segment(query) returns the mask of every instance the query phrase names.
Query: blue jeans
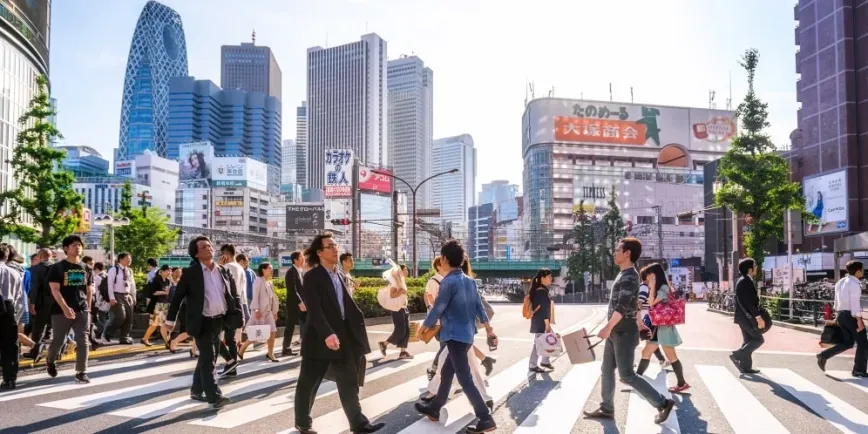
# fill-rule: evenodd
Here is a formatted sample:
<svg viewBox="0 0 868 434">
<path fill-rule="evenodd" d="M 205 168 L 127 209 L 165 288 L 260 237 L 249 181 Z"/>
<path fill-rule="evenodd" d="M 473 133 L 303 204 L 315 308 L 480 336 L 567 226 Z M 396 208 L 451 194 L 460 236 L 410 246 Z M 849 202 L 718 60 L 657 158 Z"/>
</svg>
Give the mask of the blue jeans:
<svg viewBox="0 0 868 434">
<path fill-rule="evenodd" d="M 614 412 L 615 375 L 616 371 L 621 378 L 655 408 L 660 409 L 665 403 L 665 397 L 643 378 L 637 375 L 633 366 L 635 352 L 640 340 L 637 326 L 634 320 L 625 318 L 616 326 L 605 343 L 602 365 L 602 375 L 601 388 L 602 400 L 600 408 L 608 412 Z"/>
<path fill-rule="evenodd" d="M 481 420 L 490 418 L 490 412 L 480 392 L 474 384 L 469 365 L 468 354 L 472 344 L 459 342 L 450 340 L 446 342 L 448 354 L 441 370 L 441 382 L 436 396 L 431 404 L 431 408 L 438 411 L 445 405 L 450 395 L 453 377 L 457 377 L 460 386 L 473 407 L 476 417 Z"/>
</svg>

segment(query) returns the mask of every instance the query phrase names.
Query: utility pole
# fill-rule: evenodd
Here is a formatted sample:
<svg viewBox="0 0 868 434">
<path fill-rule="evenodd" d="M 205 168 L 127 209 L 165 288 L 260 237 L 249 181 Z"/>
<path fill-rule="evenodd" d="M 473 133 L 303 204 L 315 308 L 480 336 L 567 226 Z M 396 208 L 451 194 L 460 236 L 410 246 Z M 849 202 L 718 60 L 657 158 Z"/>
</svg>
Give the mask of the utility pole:
<svg viewBox="0 0 868 434">
<path fill-rule="evenodd" d="M 659 204 L 651 207 L 656 212 L 657 216 L 657 222 L 658 244 L 658 258 L 663 261 L 663 243 L 662 220 L 662 208 Z"/>
<path fill-rule="evenodd" d="M 393 224 L 392 239 L 392 258 L 395 263 L 399 263 L 398 254 L 398 232 L 401 225 L 398 219 L 398 204 L 399 192 L 396 190 L 394 190 L 394 183 L 393 181 L 392 206 L 392 220 Z"/>
</svg>

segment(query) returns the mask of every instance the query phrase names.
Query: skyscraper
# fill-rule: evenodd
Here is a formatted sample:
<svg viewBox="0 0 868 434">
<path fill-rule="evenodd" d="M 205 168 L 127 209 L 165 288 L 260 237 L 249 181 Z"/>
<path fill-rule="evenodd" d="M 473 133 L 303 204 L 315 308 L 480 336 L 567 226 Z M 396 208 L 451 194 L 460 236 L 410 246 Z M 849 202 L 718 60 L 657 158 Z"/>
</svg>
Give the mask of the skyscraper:
<svg viewBox="0 0 868 434">
<path fill-rule="evenodd" d="M 441 223 L 452 222 L 452 229 L 453 237 L 463 239 L 468 235 L 467 224 L 468 208 L 475 205 L 476 192 L 477 154 L 472 137 L 468 133 L 457 136 L 439 139 L 433 142 L 432 159 L 432 173 L 438 173 L 458 169 L 457 173 L 440 176 L 432 180 L 431 207 L 440 210 L 440 217 L 434 220 Z"/>
<path fill-rule="evenodd" d="M 281 185 L 297 184 L 297 148 L 294 140 L 288 139 L 283 141 L 282 150 L 281 175 Z"/>
<path fill-rule="evenodd" d="M 255 40 L 250 43 L 242 43 L 236 46 L 225 45 L 221 47 L 221 88 L 228 90 L 244 90 L 250 92 L 261 92 L 280 100 L 282 89 L 282 74 L 279 66 L 271 49 L 266 46 L 255 46 Z"/>
<path fill-rule="evenodd" d="M 308 134 L 307 123 L 307 101 L 302 101 L 301 106 L 297 107 L 296 112 L 296 147 L 297 181 L 303 188 L 309 188 L 307 163 L 308 159 L 308 151 L 307 138 Z"/>
<path fill-rule="evenodd" d="M 360 160 L 374 166 L 386 166 L 388 162 L 387 117 L 387 43 L 376 34 L 366 34 L 359 41 L 331 48 L 313 47 L 308 49 L 307 59 L 308 147 L 308 188 L 322 189 L 325 180 L 324 167 L 326 149 L 351 149 Z"/>
<path fill-rule="evenodd" d="M 172 9 L 158 2 L 149 0 L 141 12 L 131 43 L 126 71 L 122 100 L 118 157 L 124 161 L 141 154 L 146 150 L 152 150 L 161 156 L 166 156 L 168 147 L 167 128 L 169 113 L 168 91 L 170 78 L 188 75 L 186 44 L 181 17 Z"/>
<path fill-rule="evenodd" d="M 209 80 L 197 80 L 193 77 L 176 77 L 170 80 L 169 102 L 171 114 L 169 121 L 168 158 L 178 159 L 180 144 L 209 140 L 213 144 L 215 155 L 250 157 L 267 165 L 269 192 L 279 192 L 282 153 L 281 144 L 281 104 L 278 99 L 259 92 L 248 92 L 240 90 L 223 90 Z"/>
<path fill-rule="evenodd" d="M 498 203 L 515 199 L 518 195 L 518 185 L 510 184 L 508 180 L 495 180 L 490 183 L 482 184 L 482 190 L 479 195 L 479 204 L 492 203 L 496 205 Z"/>
<path fill-rule="evenodd" d="M 388 62 L 388 115 L 389 161 L 397 176 L 407 181 L 410 185 L 415 186 L 431 175 L 431 155 L 433 143 L 433 71 L 425 66 L 423 61 L 415 56 L 404 56 Z M 430 202 L 430 184 L 424 184 L 417 196 L 418 207 L 427 207 Z M 407 188 L 403 183 L 397 182 L 396 189 L 409 193 Z"/>
<path fill-rule="evenodd" d="M 75 177 L 87 177 L 108 175 L 109 169 L 109 162 L 95 149 L 89 146 L 67 145 L 61 145 L 54 148 L 66 151 L 66 156 L 61 164 L 64 168 L 72 172 Z"/>
</svg>

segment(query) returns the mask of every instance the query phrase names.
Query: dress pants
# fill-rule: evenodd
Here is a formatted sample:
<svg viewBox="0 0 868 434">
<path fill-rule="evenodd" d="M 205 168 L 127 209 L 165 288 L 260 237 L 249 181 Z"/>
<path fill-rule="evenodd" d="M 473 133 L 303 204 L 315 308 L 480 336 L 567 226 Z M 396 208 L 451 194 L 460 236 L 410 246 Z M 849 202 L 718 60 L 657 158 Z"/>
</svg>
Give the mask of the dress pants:
<svg viewBox="0 0 868 434">
<path fill-rule="evenodd" d="M 223 319 L 223 315 L 215 317 L 203 317 L 201 329 L 199 335 L 194 337 L 199 350 L 199 355 L 193 376 L 193 380 L 191 388 L 191 393 L 196 395 L 204 393 L 206 400 L 210 403 L 214 403 L 222 396 L 222 392 L 217 384 L 217 373 L 216 369 L 217 355 L 221 344 L 220 335 L 224 330 Z"/>
<path fill-rule="evenodd" d="M 46 361 L 48 363 L 55 363 L 62 349 L 65 345 L 70 332 L 73 331 L 76 347 L 76 362 L 75 367 L 76 373 L 83 373 L 87 371 L 89 348 L 88 329 L 90 325 L 90 312 L 86 311 L 80 311 L 75 313 L 75 319 L 67 319 L 63 314 L 56 314 L 52 315 L 52 328 L 54 332 L 52 340 L 48 350 Z"/>
<path fill-rule="evenodd" d="M 635 351 L 640 342 L 638 328 L 634 320 L 624 318 L 611 333 L 605 344 L 602 366 L 601 392 L 602 396 L 601 409 L 608 412 L 614 412 L 614 399 L 616 384 L 615 376 L 616 370 L 620 378 L 624 381 L 655 408 L 660 409 L 665 403 L 665 397 L 643 378 L 637 375 L 634 369 Z"/>
<path fill-rule="evenodd" d="M 237 361 L 238 357 L 238 347 L 236 337 L 236 331 L 239 329 L 231 328 L 224 321 L 222 325 L 224 331 L 222 340 L 219 346 L 219 353 L 223 359 L 228 362 L 233 361 Z"/>
<path fill-rule="evenodd" d="M 30 337 L 37 344 L 44 341 L 48 341 L 50 338 L 50 332 L 51 318 L 50 305 L 46 306 L 36 308 L 36 314 L 31 316 L 31 328 Z M 31 352 L 35 354 L 35 347 Z"/>
<path fill-rule="evenodd" d="M 359 367 L 356 360 L 361 357 L 356 357 L 349 349 L 355 347 L 356 343 L 341 342 L 341 346 L 345 353 L 345 357 L 340 360 L 328 360 L 305 357 L 303 355 L 295 393 L 295 423 L 297 427 L 308 429 L 312 428 L 312 419 L 310 415 L 319 387 L 327 371 L 333 376 L 336 384 L 340 401 L 348 421 L 351 431 L 356 431 L 370 423 L 363 413 L 359 401 Z"/>
<path fill-rule="evenodd" d="M 854 343 L 856 344 L 856 352 L 854 362 L 853 372 L 866 372 L 866 365 L 868 365 L 868 337 L 866 337 L 866 330 L 857 333 L 857 328 L 858 324 L 856 318 L 852 316 L 851 311 L 837 311 L 837 322 L 843 334 L 844 340 L 843 342 L 825 350 L 819 354 L 824 358 L 828 359 L 837 355 L 853 347 Z"/>
<path fill-rule="evenodd" d="M 110 308 L 108 321 L 105 323 L 105 327 L 103 333 L 103 337 L 107 339 L 112 331 L 116 329 L 120 329 L 120 335 L 117 337 L 121 340 L 126 339 L 130 339 L 130 333 L 132 328 L 133 318 L 132 298 L 129 294 L 115 293 L 116 304 Z"/>
<path fill-rule="evenodd" d="M 2 301 L 5 305 L 5 311 L 0 316 L 0 366 L 2 366 L 2 377 L 4 382 L 16 381 L 19 368 L 18 326 L 15 319 L 14 306 L 11 301 Z"/>
<path fill-rule="evenodd" d="M 286 323 L 282 345 L 283 351 L 288 352 L 291 348 L 292 337 L 295 331 L 296 323 L 300 321 L 301 313 L 296 306 L 294 309 L 287 307 L 286 316 Z M 302 330 L 301 334 L 303 334 Z"/>
<path fill-rule="evenodd" d="M 742 370 L 751 370 L 753 365 L 752 356 L 753 352 L 757 350 L 760 346 L 764 344 L 764 339 L 761 333 L 754 331 L 753 326 L 749 320 L 739 318 L 737 324 L 739 325 L 743 339 L 743 343 L 742 347 L 732 353 L 740 362 L 740 366 Z"/>
</svg>

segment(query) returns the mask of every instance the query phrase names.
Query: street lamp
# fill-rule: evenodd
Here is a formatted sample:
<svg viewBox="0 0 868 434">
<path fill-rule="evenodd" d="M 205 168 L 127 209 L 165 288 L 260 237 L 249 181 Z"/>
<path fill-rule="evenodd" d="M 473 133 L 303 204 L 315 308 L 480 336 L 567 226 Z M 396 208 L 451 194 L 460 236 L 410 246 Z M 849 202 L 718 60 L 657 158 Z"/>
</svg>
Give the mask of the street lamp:
<svg viewBox="0 0 868 434">
<path fill-rule="evenodd" d="M 373 173 L 376 173 L 381 175 L 390 177 L 403 183 L 408 187 L 412 195 L 412 252 L 411 259 L 413 263 L 413 277 L 418 277 L 417 249 L 416 238 L 417 233 L 416 210 L 417 203 L 416 200 L 416 195 L 420 187 L 428 181 L 432 179 L 440 176 L 459 172 L 459 169 L 456 168 L 451 170 L 435 174 L 419 182 L 415 187 L 411 186 L 408 182 L 397 176 L 391 173 L 376 170 L 372 170 Z"/>
<path fill-rule="evenodd" d="M 106 226 L 109 228 L 110 236 L 110 255 L 109 264 L 114 266 L 115 258 L 115 243 L 114 228 L 117 226 L 126 226 L 130 224 L 130 220 L 126 217 L 116 218 L 109 214 L 102 214 L 104 215 L 99 215 L 94 218 L 94 225 L 99 226 Z M 109 202 L 105 202 L 109 209 L 113 208 Z"/>
</svg>

